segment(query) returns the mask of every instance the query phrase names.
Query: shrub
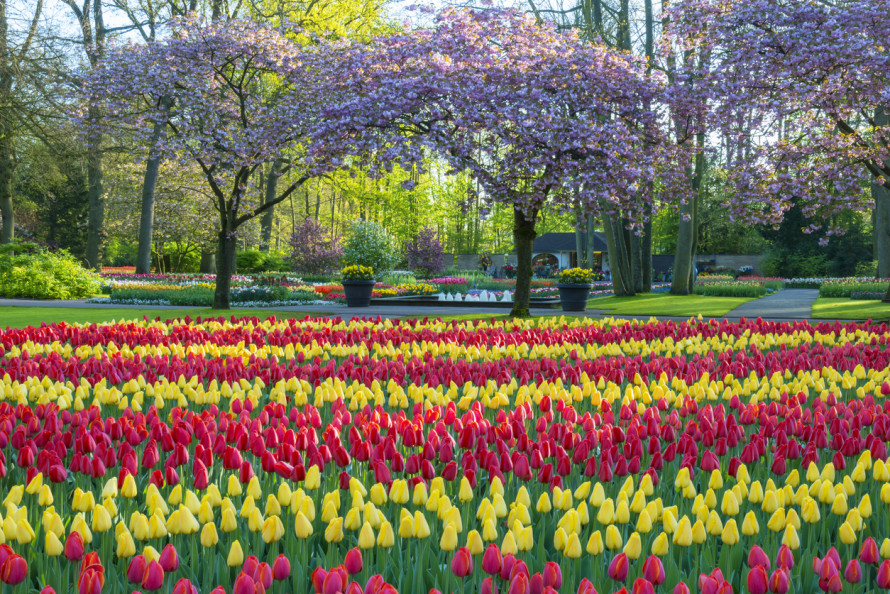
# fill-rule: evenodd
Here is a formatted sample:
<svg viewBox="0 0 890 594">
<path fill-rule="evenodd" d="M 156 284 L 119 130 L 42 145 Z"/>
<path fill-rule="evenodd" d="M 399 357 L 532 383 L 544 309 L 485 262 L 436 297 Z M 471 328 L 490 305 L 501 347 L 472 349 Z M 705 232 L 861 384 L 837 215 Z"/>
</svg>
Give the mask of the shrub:
<svg viewBox="0 0 890 594">
<path fill-rule="evenodd" d="M 732 282 L 722 281 L 712 282 L 695 282 L 693 289 L 693 294 L 717 297 L 759 297 L 766 294 L 767 288 L 763 282 L 753 281 L 736 281 Z"/>
<path fill-rule="evenodd" d="M 879 280 L 850 278 L 846 279 L 826 279 L 824 283 L 820 286 L 819 296 L 833 298 L 850 298 L 853 293 L 886 293 L 888 280 L 887 279 Z"/>
<path fill-rule="evenodd" d="M 326 231 L 315 219 L 306 219 L 302 224 L 295 228 L 290 241 L 292 252 L 289 262 L 294 271 L 307 274 L 326 274 L 336 269 L 343 254 L 343 248 L 339 239 Z"/>
<path fill-rule="evenodd" d="M 19 243 L 0 246 L 0 296 L 18 298 L 53 299 L 74 299 L 92 296 L 100 290 L 101 280 L 99 275 L 82 267 L 67 251 L 52 253 L 31 243 Z"/>
<path fill-rule="evenodd" d="M 428 278 L 441 273 L 444 268 L 444 249 L 439 241 L 435 230 L 431 227 L 424 227 L 418 233 L 414 240 L 407 243 L 405 249 L 408 267 L 414 270 L 419 277 Z"/>
<path fill-rule="evenodd" d="M 878 275 L 878 260 L 871 260 L 869 261 L 857 263 L 854 270 L 854 276 L 865 278 L 876 278 Z"/>
<path fill-rule="evenodd" d="M 367 221 L 361 221 L 352 225 L 349 236 L 344 245 L 343 252 L 343 264 L 348 265 L 359 265 L 372 268 L 377 276 L 381 277 L 393 269 L 398 259 L 391 237 L 383 228 L 375 223 Z"/>
</svg>

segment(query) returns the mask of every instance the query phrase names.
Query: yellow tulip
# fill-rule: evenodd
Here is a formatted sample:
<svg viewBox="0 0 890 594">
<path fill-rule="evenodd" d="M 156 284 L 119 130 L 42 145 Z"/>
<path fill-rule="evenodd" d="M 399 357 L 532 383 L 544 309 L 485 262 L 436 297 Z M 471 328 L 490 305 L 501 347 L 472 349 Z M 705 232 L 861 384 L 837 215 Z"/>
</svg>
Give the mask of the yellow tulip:
<svg viewBox="0 0 890 594">
<path fill-rule="evenodd" d="M 692 528 L 690 521 L 687 516 L 684 515 L 677 524 L 677 528 L 673 535 L 672 541 L 675 545 L 687 547 L 691 545 L 693 541 Z"/>
<path fill-rule="evenodd" d="M 263 541 L 267 544 L 274 542 L 278 542 L 284 535 L 285 531 L 284 526 L 281 520 L 278 516 L 270 516 L 264 521 L 262 531 Z"/>
<path fill-rule="evenodd" d="M 667 534 L 665 532 L 661 532 L 655 539 L 651 547 L 651 552 L 652 554 L 660 557 L 666 555 L 669 549 L 669 542 Z"/>
<path fill-rule="evenodd" d="M 382 524 L 377 537 L 377 545 L 384 548 L 389 548 L 394 546 L 395 540 L 394 530 L 390 522 L 387 521 Z"/>
<path fill-rule="evenodd" d="M 304 485 L 306 489 L 310 490 L 314 490 L 320 488 L 320 471 L 318 466 L 313 465 L 309 467 L 306 473 L 306 476 L 304 480 Z"/>
<path fill-rule="evenodd" d="M 507 532 L 500 548 L 503 554 L 511 554 L 516 555 L 518 552 L 518 547 L 514 536 L 511 531 L 507 531 Z"/>
<path fill-rule="evenodd" d="M 470 485 L 469 481 L 466 477 L 462 477 L 460 484 L 458 499 L 463 503 L 467 503 L 473 500 L 473 491 Z"/>
<path fill-rule="evenodd" d="M 863 495 L 863 496 L 858 507 L 858 510 L 861 517 L 865 519 L 871 517 L 872 513 L 872 507 L 870 497 L 868 493 Z"/>
<path fill-rule="evenodd" d="M 582 550 L 578 534 L 572 533 L 569 538 L 564 551 L 564 555 L 568 558 L 573 559 L 581 558 Z"/>
<path fill-rule="evenodd" d="M 325 541 L 331 543 L 338 543 L 342 541 L 344 537 L 344 522 L 343 518 L 338 516 L 332 519 L 325 528 Z"/>
<path fill-rule="evenodd" d="M 563 527 L 559 527 L 554 534 L 554 546 L 555 550 L 559 551 L 563 551 L 565 547 L 568 540 L 568 535 Z"/>
<path fill-rule="evenodd" d="M 370 500 L 377 506 L 383 506 L 388 500 L 386 493 L 381 484 L 377 483 L 371 487 L 370 492 Z"/>
<path fill-rule="evenodd" d="M 802 508 L 802 517 L 805 522 L 810 523 L 816 523 L 820 521 L 821 517 L 817 500 L 809 498 L 804 501 Z"/>
<path fill-rule="evenodd" d="M 739 514 L 739 503 L 732 491 L 725 491 L 723 496 L 721 508 L 721 512 L 725 515 L 733 516 Z"/>
<path fill-rule="evenodd" d="M 640 557 L 642 545 L 639 533 L 633 532 L 628 539 L 623 551 L 627 556 L 629 558 L 635 560 Z"/>
<path fill-rule="evenodd" d="M 313 534 L 313 528 L 308 518 L 300 511 L 297 515 L 295 521 L 295 533 L 298 538 L 305 539 Z"/>
<path fill-rule="evenodd" d="M 51 557 L 56 557 L 61 555 L 64 550 L 64 546 L 55 533 L 51 532 L 47 532 L 45 538 L 45 546 L 46 554 Z"/>
<path fill-rule="evenodd" d="M 882 558 L 886 559 L 890 558 L 890 538 L 885 538 L 882 542 L 880 549 L 880 554 Z"/>
<path fill-rule="evenodd" d="M 786 545 L 792 550 L 796 550 L 800 547 L 800 543 L 799 536 L 797 531 L 793 525 L 788 525 L 785 530 L 782 540 L 782 544 Z"/>
<path fill-rule="evenodd" d="M 43 477 L 42 473 L 38 472 L 30 481 L 24 491 L 30 495 L 33 495 L 37 493 L 43 485 Z M 116 479 L 114 479 L 116 483 Z"/>
<path fill-rule="evenodd" d="M 534 545 L 534 540 L 533 531 L 531 526 L 523 527 L 520 533 L 518 541 L 518 549 L 521 551 L 527 551 L 531 550 Z"/>
<path fill-rule="evenodd" d="M 425 483 L 419 481 L 415 486 L 413 492 L 413 496 L 412 501 L 415 506 L 424 506 L 427 502 L 429 496 L 427 490 Z"/>
<path fill-rule="evenodd" d="M 208 522 L 202 527 L 200 538 L 201 545 L 207 548 L 215 546 L 218 542 L 219 539 L 215 524 L 213 522 Z"/>
<path fill-rule="evenodd" d="M 731 546 L 737 544 L 739 541 L 739 534 L 736 523 L 734 519 L 729 519 L 726 523 L 723 531 L 721 537 L 724 543 Z"/>
<path fill-rule="evenodd" d="M 124 559 L 132 557 L 136 554 L 136 550 L 135 543 L 132 536 L 128 531 L 123 531 L 116 539 L 117 550 L 116 551 L 116 556 L 121 559 Z"/>
<path fill-rule="evenodd" d="M 480 534 L 477 530 L 470 530 L 467 535 L 467 547 L 470 551 L 472 555 L 478 555 L 484 553 L 484 544 Z"/>
<path fill-rule="evenodd" d="M 43 484 L 40 489 L 38 493 L 38 504 L 44 507 L 52 505 L 54 501 L 53 495 L 51 490 L 47 484 Z"/>
<path fill-rule="evenodd" d="M 552 508 L 550 500 L 548 495 L 546 491 L 541 494 L 538 500 L 536 506 L 536 511 L 539 513 L 546 513 L 550 512 Z"/>
<path fill-rule="evenodd" d="M 704 524 L 699 518 L 692 526 L 692 541 L 697 544 L 700 544 L 706 541 L 707 537 L 707 532 L 705 528 Z"/>
<path fill-rule="evenodd" d="M 453 551 L 457 546 L 457 532 L 456 528 L 453 524 L 449 523 L 446 525 L 440 540 L 440 549 L 444 551 Z"/>
<path fill-rule="evenodd" d="M 358 539 L 358 546 L 362 549 L 369 549 L 373 547 L 375 543 L 375 538 L 373 530 L 370 524 L 366 521 L 361 528 Z"/>
<path fill-rule="evenodd" d="M 768 521 L 767 526 L 771 531 L 775 532 L 779 532 L 784 530 L 785 526 L 785 512 L 783 508 L 779 508 L 772 514 Z"/>
<path fill-rule="evenodd" d="M 414 515 L 415 538 L 425 538 L 430 537 L 431 531 L 424 514 L 417 510 Z"/>
<path fill-rule="evenodd" d="M 241 567 L 244 562 L 244 554 L 239 541 L 235 540 L 230 547 L 230 549 L 227 558 L 227 567 Z"/>
<path fill-rule="evenodd" d="M 845 521 L 840 527 L 839 532 L 839 536 L 842 543 L 849 545 L 855 544 L 857 540 L 857 537 L 855 532 L 851 526 L 850 523 Z"/>
<path fill-rule="evenodd" d="M 112 527 L 112 520 L 106 508 L 102 506 L 96 506 L 93 511 L 92 520 L 92 529 L 94 532 L 101 533 L 105 532 Z"/>
<path fill-rule="evenodd" d="M 586 549 L 587 553 L 591 555 L 600 555 L 604 550 L 604 544 L 601 532 L 598 530 L 593 532 L 589 538 Z"/>
<path fill-rule="evenodd" d="M 613 525 L 606 526 L 605 535 L 605 540 L 606 548 L 610 550 L 616 550 L 622 547 L 623 543 L 623 540 L 621 535 L 617 528 Z"/>
<path fill-rule="evenodd" d="M 615 519 L 615 512 L 614 503 L 610 497 L 601 502 L 597 516 L 597 522 L 604 526 L 612 524 Z"/>
<path fill-rule="evenodd" d="M 402 511 L 398 533 L 401 538 L 412 538 L 414 534 L 414 523 L 413 516 L 407 510 L 403 508 Z"/>
</svg>

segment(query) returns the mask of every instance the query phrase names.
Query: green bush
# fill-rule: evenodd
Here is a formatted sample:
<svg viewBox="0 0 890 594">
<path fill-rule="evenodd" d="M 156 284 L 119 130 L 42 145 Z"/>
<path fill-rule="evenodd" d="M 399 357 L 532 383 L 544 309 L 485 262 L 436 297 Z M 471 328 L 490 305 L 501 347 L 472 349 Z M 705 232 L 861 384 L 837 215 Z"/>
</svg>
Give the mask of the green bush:
<svg viewBox="0 0 890 594">
<path fill-rule="evenodd" d="M 99 292 L 101 281 L 99 275 L 82 267 L 75 258 L 66 251 L 52 253 L 31 243 L 20 243 L 0 246 L 0 296 L 12 298 L 56 299 L 73 299 L 89 297 Z"/>
<path fill-rule="evenodd" d="M 765 295 L 767 291 L 765 284 L 760 282 L 711 282 L 697 283 L 693 287 L 693 294 L 715 297 L 746 297 L 753 298 Z"/>
<path fill-rule="evenodd" d="M 369 221 L 360 221 L 353 224 L 349 231 L 349 235 L 344 244 L 342 264 L 345 266 L 352 265 L 368 266 L 374 269 L 376 278 L 383 278 L 388 272 L 392 270 L 398 261 L 398 251 L 395 247 L 393 239 L 384 228 L 377 224 Z"/>
<path fill-rule="evenodd" d="M 860 262 L 856 264 L 854 271 L 854 276 L 864 278 L 877 278 L 878 274 L 878 260 L 870 260 L 872 261 Z"/>
<path fill-rule="evenodd" d="M 821 285 L 819 295 L 820 297 L 839 298 L 850 298 L 853 293 L 886 293 L 887 289 L 887 285 L 886 281 L 871 281 L 860 279 L 834 279 L 827 280 Z"/>
<path fill-rule="evenodd" d="M 285 262 L 283 253 L 271 251 L 265 252 L 255 249 L 238 251 L 237 256 L 237 272 L 243 274 L 269 272 L 286 272 L 290 271 L 290 264 Z"/>
</svg>

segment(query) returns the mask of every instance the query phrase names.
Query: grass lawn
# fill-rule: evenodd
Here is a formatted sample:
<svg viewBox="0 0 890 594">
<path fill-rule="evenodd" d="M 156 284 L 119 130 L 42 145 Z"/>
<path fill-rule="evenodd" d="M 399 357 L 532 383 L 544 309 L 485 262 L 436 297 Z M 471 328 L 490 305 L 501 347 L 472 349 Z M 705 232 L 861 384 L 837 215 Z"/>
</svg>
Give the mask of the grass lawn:
<svg viewBox="0 0 890 594">
<path fill-rule="evenodd" d="M 50 323 L 64 321 L 70 323 L 93 323 L 140 319 L 146 316 L 150 319 L 160 318 L 164 320 L 189 316 L 193 319 L 200 317 L 254 317 L 265 318 L 273 315 L 280 319 L 302 318 L 307 315 L 320 316 L 324 314 L 308 314 L 303 312 L 254 309 L 234 309 L 224 312 L 207 308 L 181 309 L 78 308 L 26 306 L 2 306 L 0 310 L 0 329 L 8 327 L 21 328 L 31 325 L 38 326 L 43 322 Z"/>
<path fill-rule="evenodd" d="M 607 310 L 614 315 L 651 315 L 656 317 L 667 316 L 676 316 L 681 317 L 702 315 L 707 316 L 723 316 L 736 307 L 753 299 L 738 297 L 711 297 L 699 295 L 679 296 L 666 293 L 656 293 L 652 294 L 641 294 L 631 297 L 616 297 L 612 296 L 593 298 L 588 301 L 589 309 Z"/>
<path fill-rule="evenodd" d="M 890 316 L 890 304 L 871 300 L 853 300 L 845 298 L 818 298 L 812 308 L 812 318 L 831 319 L 866 320 L 871 319 L 875 321 L 887 321 Z"/>
</svg>

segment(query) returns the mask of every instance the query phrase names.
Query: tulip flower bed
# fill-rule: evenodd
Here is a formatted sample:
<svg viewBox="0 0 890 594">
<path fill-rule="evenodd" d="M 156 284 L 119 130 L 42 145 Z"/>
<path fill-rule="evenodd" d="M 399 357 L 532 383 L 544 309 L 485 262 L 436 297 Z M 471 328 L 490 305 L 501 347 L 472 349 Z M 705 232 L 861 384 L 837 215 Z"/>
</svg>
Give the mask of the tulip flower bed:
<svg viewBox="0 0 890 594">
<path fill-rule="evenodd" d="M 737 593 L 873 592 L 890 588 L 890 477 L 886 445 L 890 435 L 890 329 L 885 325 L 696 321 L 636 323 L 561 318 L 480 322 L 223 318 L 72 326 L 64 323 L 0 331 L 0 575 L 4 592 L 229 594 L 426 592 Z"/>
</svg>

